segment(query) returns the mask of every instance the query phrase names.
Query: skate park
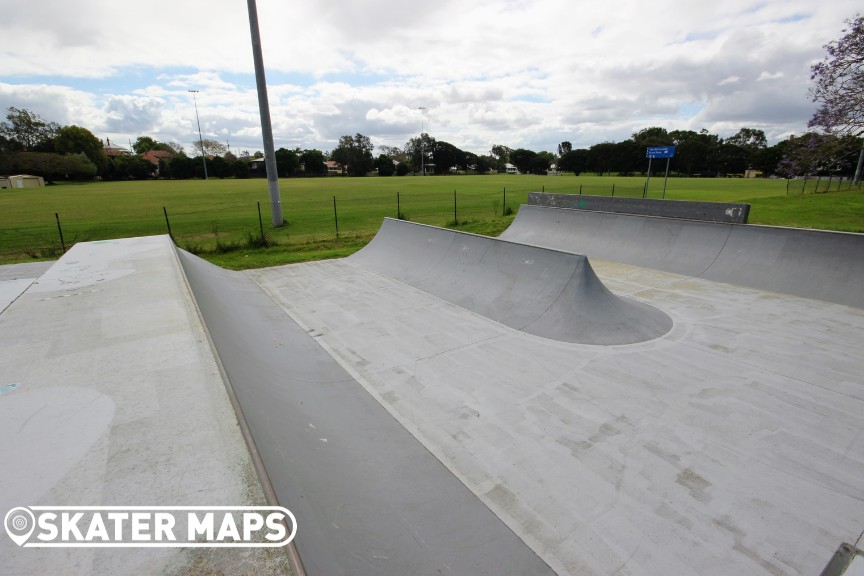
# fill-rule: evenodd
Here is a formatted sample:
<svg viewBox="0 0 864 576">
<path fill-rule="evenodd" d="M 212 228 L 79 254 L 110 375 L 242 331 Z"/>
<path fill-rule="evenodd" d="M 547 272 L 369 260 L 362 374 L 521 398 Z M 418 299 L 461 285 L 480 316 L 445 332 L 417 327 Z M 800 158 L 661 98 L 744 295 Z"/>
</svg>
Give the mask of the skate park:
<svg viewBox="0 0 864 576">
<path fill-rule="evenodd" d="M 232 273 L 175 248 L 168 235 L 77 244 L 55 264 L 0 268 L 0 347 L 3 461 L 17 472 L 3 480 L 3 504 L 240 504 L 275 500 L 295 513 L 299 526 L 291 558 L 264 555 L 196 557 L 182 550 L 32 552 L 1 544 L 12 573 L 111 573 L 121 566 L 150 566 L 153 572 L 253 569 L 260 573 L 283 573 L 289 563 L 308 574 L 820 574 L 841 543 L 859 544 L 864 526 L 864 316 L 862 235 L 764 227 L 525 205 L 498 240 L 388 218 L 369 246 L 348 258 Z"/>
</svg>

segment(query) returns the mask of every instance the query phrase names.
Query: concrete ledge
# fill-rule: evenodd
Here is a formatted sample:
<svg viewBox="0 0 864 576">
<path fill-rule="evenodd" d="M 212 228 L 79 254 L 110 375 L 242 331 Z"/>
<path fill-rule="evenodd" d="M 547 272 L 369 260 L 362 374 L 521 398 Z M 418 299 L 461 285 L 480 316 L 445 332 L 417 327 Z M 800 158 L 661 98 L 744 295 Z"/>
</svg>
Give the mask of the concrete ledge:
<svg viewBox="0 0 864 576">
<path fill-rule="evenodd" d="M 620 213 L 727 223 L 746 223 L 749 215 L 750 204 L 703 202 L 633 198 L 623 198 L 600 196 L 557 194 L 549 194 L 537 192 L 529 192 L 529 205 Z"/>
<path fill-rule="evenodd" d="M 168 235 L 77 244 L 0 314 L 0 400 L 0 515 L 17 506 L 234 506 L 266 504 L 245 443 Z M 282 549 L 128 548 L 19 548 L 4 534 L 0 539 L 1 573 L 18 575 L 203 574 L 286 574 L 290 571 Z"/>
</svg>

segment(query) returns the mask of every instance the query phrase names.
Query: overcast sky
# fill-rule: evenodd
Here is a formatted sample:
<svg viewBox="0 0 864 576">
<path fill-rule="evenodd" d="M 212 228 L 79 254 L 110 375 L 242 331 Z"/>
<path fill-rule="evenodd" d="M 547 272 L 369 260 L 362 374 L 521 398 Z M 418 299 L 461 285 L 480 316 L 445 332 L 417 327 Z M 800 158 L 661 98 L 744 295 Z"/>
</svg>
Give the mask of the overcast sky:
<svg viewBox="0 0 864 576">
<path fill-rule="evenodd" d="M 276 147 L 333 149 L 341 134 L 364 133 L 377 145 L 402 145 L 423 128 L 435 138 L 483 155 L 495 144 L 556 152 L 558 142 L 569 140 L 577 147 L 625 139 L 642 127 L 705 130 L 728 137 L 744 126 L 763 129 L 771 144 L 802 131 L 815 108 L 808 95 L 810 65 L 824 57 L 823 44 L 840 37 L 846 19 L 855 17 L 861 0 L 592 0 L 435 0 L 349 0 L 326 2 L 307 0 L 257 0 Z M 77 124 L 123 147 L 141 135 L 181 143 L 189 153 L 198 134 L 190 89 L 196 89 L 203 137 L 230 143 L 232 151 L 263 149 L 246 4 L 243 0 L 183 0 L 137 4 L 114 0 L 0 0 L 5 27 L 0 40 L 0 109 L 25 108 L 62 125 Z"/>
</svg>

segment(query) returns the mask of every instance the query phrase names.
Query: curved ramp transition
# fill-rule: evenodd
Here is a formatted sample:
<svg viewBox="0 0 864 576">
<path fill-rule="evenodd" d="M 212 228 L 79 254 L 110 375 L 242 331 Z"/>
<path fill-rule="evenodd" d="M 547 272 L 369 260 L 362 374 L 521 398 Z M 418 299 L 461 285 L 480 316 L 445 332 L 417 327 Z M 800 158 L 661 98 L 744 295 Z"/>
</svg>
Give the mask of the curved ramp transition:
<svg viewBox="0 0 864 576">
<path fill-rule="evenodd" d="M 511 225 L 500 237 L 507 240 L 584 254 L 590 257 L 743 286 L 864 308 L 864 292 L 859 288 L 864 281 L 864 234 L 860 234 L 739 224 L 715 223 L 656 217 L 523 205 Z"/>
<path fill-rule="evenodd" d="M 308 574 L 330 576 L 432 574 L 442 573 L 496 575 L 504 565 L 511 574 L 553 575 L 549 567 L 368 393 L 326 350 L 244 273 L 227 271 L 180 250 L 180 260 L 196 302 L 280 503 L 293 511 L 299 524 L 295 544 Z"/>
<path fill-rule="evenodd" d="M 415 287 L 513 328 L 536 335 L 565 342 L 602 345 L 632 344 L 660 337 L 672 328 L 672 319 L 663 312 L 642 302 L 617 296 L 607 289 L 596 275 L 585 256 L 397 220 L 385 219 L 379 232 L 367 247 L 350 257 L 350 261 Z"/>
</svg>

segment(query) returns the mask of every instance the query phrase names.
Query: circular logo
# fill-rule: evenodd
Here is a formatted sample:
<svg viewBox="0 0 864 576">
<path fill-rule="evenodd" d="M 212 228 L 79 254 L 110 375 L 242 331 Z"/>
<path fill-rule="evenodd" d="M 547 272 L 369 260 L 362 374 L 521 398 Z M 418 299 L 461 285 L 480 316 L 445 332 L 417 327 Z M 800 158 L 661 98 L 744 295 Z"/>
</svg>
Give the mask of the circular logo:
<svg viewBox="0 0 864 576">
<path fill-rule="evenodd" d="M 9 537 L 19 546 L 23 545 L 32 533 L 35 527 L 35 518 L 32 512 L 28 508 L 22 507 L 18 507 L 10 510 L 6 515 L 4 522 L 5 528 Z"/>
</svg>

